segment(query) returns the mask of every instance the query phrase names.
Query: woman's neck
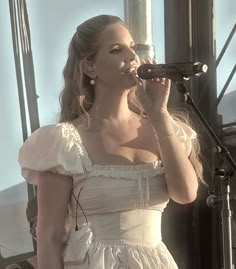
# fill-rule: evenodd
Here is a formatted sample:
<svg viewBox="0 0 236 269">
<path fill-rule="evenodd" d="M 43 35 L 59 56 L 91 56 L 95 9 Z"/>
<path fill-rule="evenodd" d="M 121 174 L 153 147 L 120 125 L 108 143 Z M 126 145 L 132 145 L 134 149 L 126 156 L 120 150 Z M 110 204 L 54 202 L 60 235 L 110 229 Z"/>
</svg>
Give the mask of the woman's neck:
<svg viewBox="0 0 236 269">
<path fill-rule="evenodd" d="M 132 113 L 129 108 L 128 105 L 128 91 L 126 91 L 121 94 L 116 94 L 113 92 L 108 93 L 104 94 L 100 94 L 96 96 L 96 99 L 89 113 L 91 117 L 95 119 L 95 118 L 103 120 L 107 120 L 122 121 L 128 119 Z"/>
</svg>

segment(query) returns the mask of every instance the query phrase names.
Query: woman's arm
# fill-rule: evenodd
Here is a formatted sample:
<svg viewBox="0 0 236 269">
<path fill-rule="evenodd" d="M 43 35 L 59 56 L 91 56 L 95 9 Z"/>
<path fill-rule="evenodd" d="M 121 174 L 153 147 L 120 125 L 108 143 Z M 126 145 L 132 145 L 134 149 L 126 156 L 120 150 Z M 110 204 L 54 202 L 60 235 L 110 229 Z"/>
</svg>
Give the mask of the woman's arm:
<svg viewBox="0 0 236 269">
<path fill-rule="evenodd" d="M 68 204 L 72 188 L 72 179 L 71 177 L 53 173 L 51 172 L 44 172 L 39 174 L 38 185 L 38 215 L 37 238 L 37 245 L 38 267 L 40 269 L 63 269 L 62 252 L 62 241 L 64 233 L 65 225 L 65 219 L 67 215 L 68 211 Z"/>
<path fill-rule="evenodd" d="M 161 78 L 156 78 L 143 81 L 136 77 L 134 77 L 137 82 L 137 87 L 136 96 L 143 107 L 153 126 L 159 143 L 160 152 L 165 169 L 165 174 L 168 191 L 171 198 L 175 201 L 182 204 L 190 203 L 196 198 L 198 186 L 198 179 L 194 168 L 175 133 L 174 123 L 168 111 L 167 105 L 169 98 L 171 81 L 169 79 Z M 157 63 L 155 60 L 151 61 L 148 59 L 142 63 Z"/>
<path fill-rule="evenodd" d="M 189 203 L 195 200 L 197 194 L 198 184 L 198 179 L 196 173 L 192 164 L 177 137 L 175 134 L 175 130 L 174 126 L 173 121 L 169 113 L 167 111 L 158 113 L 152 123 L 153 127 L 157 136 L 159 142 L 159 146 L 162 159 L 165 169 L 165 175 L 169 194 L 172 199 L 177 202 L 183 204 Z"/>
</svg>

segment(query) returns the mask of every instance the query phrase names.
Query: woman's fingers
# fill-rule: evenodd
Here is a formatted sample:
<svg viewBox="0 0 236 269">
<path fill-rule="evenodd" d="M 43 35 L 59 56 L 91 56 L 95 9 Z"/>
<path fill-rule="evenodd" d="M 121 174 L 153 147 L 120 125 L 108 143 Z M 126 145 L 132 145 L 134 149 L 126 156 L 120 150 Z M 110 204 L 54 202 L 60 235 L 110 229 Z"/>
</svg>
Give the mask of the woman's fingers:
<svg viewBox="0 0 236 269">
<path fill-rule="evenodd" d="M 167 87 L 170 88 L 171 84 L 171 80 L 170 79 L 166 79 Z"/>
<path fill-rule="evenodd" d="M 163 86 L 164 84 L 165 86 L 166 80 L 165 78 L 161 78 L 160 81 L 160 82 Z"/>
<path fill-rule="evenodd" d="M 155 58 L 153 60 L 153 64 L 157 64 L 157 62 Z"/>
</svg>

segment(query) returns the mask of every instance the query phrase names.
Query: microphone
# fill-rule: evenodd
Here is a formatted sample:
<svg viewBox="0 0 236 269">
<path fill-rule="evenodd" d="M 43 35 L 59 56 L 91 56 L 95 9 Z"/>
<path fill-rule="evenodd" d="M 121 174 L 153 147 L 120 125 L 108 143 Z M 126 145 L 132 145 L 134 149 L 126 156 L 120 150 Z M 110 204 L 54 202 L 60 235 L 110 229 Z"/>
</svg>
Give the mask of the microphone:
<svg viewBox="0 0 236 269">
<path fill-rule="evenodd" d="M 199 62 L 189 62 L 185 63 L 179 63 L 157 64 L 143 64 L 138 67 L 137 72 L 138 76 L 142 79 L 164 78 L 168 78 L 172 80 L 177 80 L 185 78 L 187 78 L 190 76 L 195 76 L 193 75 L 199 76 L 203 73 L 207 73 L 208 66 Z"/>
</svg>

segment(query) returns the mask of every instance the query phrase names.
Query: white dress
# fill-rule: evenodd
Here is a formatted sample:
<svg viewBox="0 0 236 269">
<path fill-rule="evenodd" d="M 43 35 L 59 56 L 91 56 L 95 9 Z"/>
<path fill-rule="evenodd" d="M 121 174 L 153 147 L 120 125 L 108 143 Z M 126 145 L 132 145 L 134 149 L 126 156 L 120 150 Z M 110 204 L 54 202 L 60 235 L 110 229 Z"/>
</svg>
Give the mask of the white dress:
<svg viewBox="0 0 236 269">
<path fill-rule="evenodd" d="M 166 269 L 177 269 L 177 265 L 162 240 L 161 231 L 161 219 L 162 213 L 168 202 L 169 198 L 165 181 L 164 170 L 161 161 L 139 165 L 98 165 L 92 163 L 82 143 L 79 133 L 71 123 L 60 123 L 39 128 L 31 135 L 20 149 L 19 160 L 23 176 L 29 183 L 37 184 L 37 176 L 39 171 L 50 171 L 66 175 L 71 175 L 73 179 L 73 196 L 71 196 L 69 207 L 72 221 L 68 232 L 65 232 L 65 240 L 66 244 L 63 255 L 65 269 Z M 188 125 L 176 123 L 177 134 L 188 155 L 191 148 L 191 139 L 196 138 L 196 134 Z M 75 231 L 76 221 L 79 229 Z"/>
</svg>

